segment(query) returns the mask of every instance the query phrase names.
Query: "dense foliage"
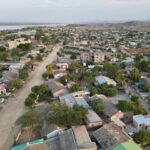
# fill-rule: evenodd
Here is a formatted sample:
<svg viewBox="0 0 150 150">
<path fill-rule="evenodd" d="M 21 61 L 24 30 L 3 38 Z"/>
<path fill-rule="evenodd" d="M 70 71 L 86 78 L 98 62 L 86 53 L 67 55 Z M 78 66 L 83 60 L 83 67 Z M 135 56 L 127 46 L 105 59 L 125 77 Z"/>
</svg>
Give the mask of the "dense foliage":
<svg viewBox="0 0 150 150">
<path fill-rule="evenodd" d="M 50 123 L 54 123 L 60 126 L 65 127 L 69 127 L 75 125 L 79 125 L 83 124 L 83 120 L 85 113 L 86 115 L 87 109 L 82 107 L 82 106 L 75 105 L 73 108 L 69 107 L 64 104 L 58 103 L 54 103 L 51 107 L 50 113 L 49 115 L 49 119 Z"/>
<path fill-rule="evenodd" d="M 142 130 L 140 131 L 133 136 L 135 137 L 133 137 L 136 143 L 143 145 L 149 145 L 150 143 L 150 131 L 148 130 Z"/>
</svg>

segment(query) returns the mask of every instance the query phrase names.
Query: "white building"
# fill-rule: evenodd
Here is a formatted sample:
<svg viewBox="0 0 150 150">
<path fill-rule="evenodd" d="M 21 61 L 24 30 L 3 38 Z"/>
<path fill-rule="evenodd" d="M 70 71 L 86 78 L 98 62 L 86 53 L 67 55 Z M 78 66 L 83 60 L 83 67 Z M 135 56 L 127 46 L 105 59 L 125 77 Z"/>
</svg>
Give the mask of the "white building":
<svg viewBox="0 0 150 150">
<path fill-rule="evenodd" d="M 25 64 L 18 63 L 10 65 L 9 70 L 10 71 L 16 73 L 18 73 L 19 69 L 23 69 L 24 65 Z"/>
<path fill-rule="evenodd" d="M 100 75 L 102 76 L 97 76 L 96 78 L 95 85 L 101 85 L 106 83 L 107 85 L 111 85 L 116 86 L 117 84 L 114 80 L 109 78 L 105 76 L 104 76 Z"/>
<path fill-rule="evenodd" d="M 18 47 L 16 46 L 19 46 L 21 44 L 30 44 L 31 42 L 31 40 L 26 40 L 23 38 L 18 38 L 20 39 L 16 39 L 13 41 L 9 41 L 8 44 L 9 49 L 13 49 Z"/>
<path fill-rule="evenodd" d="M 137 115 L 133 116 L 133 123 L 136 128 L 141 129 L 150 129 L 150 115 L 144 115 L 146 116 L 140 115 Z"/>
</svg>

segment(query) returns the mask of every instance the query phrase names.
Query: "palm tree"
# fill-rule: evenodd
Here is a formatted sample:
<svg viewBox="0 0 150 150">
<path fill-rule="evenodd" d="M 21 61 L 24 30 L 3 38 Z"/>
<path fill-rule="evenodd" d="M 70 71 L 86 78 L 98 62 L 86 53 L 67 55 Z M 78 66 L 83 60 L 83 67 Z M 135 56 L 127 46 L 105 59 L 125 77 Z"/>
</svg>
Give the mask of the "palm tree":
<svg viewBox="0 0 150 150">
<path fill-rule="evenodd" d="M 52 75 L 53 71 L 53 66 L 50 64 L 46 66 L 47 72 L 50 78 L 50 75 Z"/>
</svg>

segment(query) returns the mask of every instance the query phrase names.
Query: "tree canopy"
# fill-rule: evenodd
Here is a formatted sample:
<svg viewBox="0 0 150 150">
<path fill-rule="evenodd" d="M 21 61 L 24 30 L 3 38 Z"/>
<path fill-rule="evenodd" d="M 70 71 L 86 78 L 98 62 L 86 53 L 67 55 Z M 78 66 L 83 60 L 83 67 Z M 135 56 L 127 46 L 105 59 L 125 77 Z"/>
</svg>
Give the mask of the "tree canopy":
<svg viewBox="0 0 150 150">
<path fill-rule="evenodd" d="M 142 130 L 137 133 L 135 133 L 134 137 L 133 137 L 136 143 L 140 144 L 144 146 L 145 145 L 149 145 L 150 143 L 150 131 L 148 130 Z"/>
<path fill-rule="evenodd" d="M 81 106 L 76 105 L 72 108 L 65 105 L 66 104 L 57 103 L 53 103 L 53 104 L 50 111 L 49 115 L 49 119 L 50 123 L 54 123 L 60 126 L 65 127 L 70 127 L 70 126 L 83 124 L 83 120 L 85 113 L 86 115 L 87 109 Z"/>
<path fill-rule="evenodd" d="M 91 99 L 90 104 L 95 112 L 100 113 L 102 112 L 104 108 L 103 101 L 100 99 L 94 99 L 96 100 L 92 100 Z"/>
<path fill-rule="evenodd" d="M 35 110 L 31 110 L 27 112 L 18 119 L 16 123 L 23 126 L 24 127 L 33 127 L 34 125 L 38 125 L 40 123 L 41 119 L 41 117 L 39 113 Z"/>
</svg>

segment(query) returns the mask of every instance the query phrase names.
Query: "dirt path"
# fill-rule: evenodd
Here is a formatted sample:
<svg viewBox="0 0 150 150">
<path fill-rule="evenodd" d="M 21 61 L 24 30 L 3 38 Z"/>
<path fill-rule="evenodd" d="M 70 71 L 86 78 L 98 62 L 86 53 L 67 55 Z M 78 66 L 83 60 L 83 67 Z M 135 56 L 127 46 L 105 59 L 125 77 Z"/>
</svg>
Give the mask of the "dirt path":
<svg viewBox="0 0 150 150">
<path fill-rule="evenodd" d="M 6 142 L 9 135 L 12 127 L 15 122 L 19 116 L 20 116 L 25 112 L 27 108 L 24 105 L 24 101 L 29 94 L 31 90 L 31 89 L 34 85 L 38 85 L 43 83 L 43 80 L 41 75 L 45 72 L 45 66 L 50 63 L 51 63 L 56 60 L 57 56 L 57 52 L 59 51 L 60 47 L 61 46 L 55 46 L 52 53 L 50 53 L 48 57 L 42 62 L 39 65 L 30 75 L 27 81 L 21 89 L 17 91 L 16 96 L 16 98 L 9 98 L 8 102 L 5 104 L 4 104 L 3 108 L 0 112 L 0 150 L 5 147 L 3 147 Z"/>
</svg>

